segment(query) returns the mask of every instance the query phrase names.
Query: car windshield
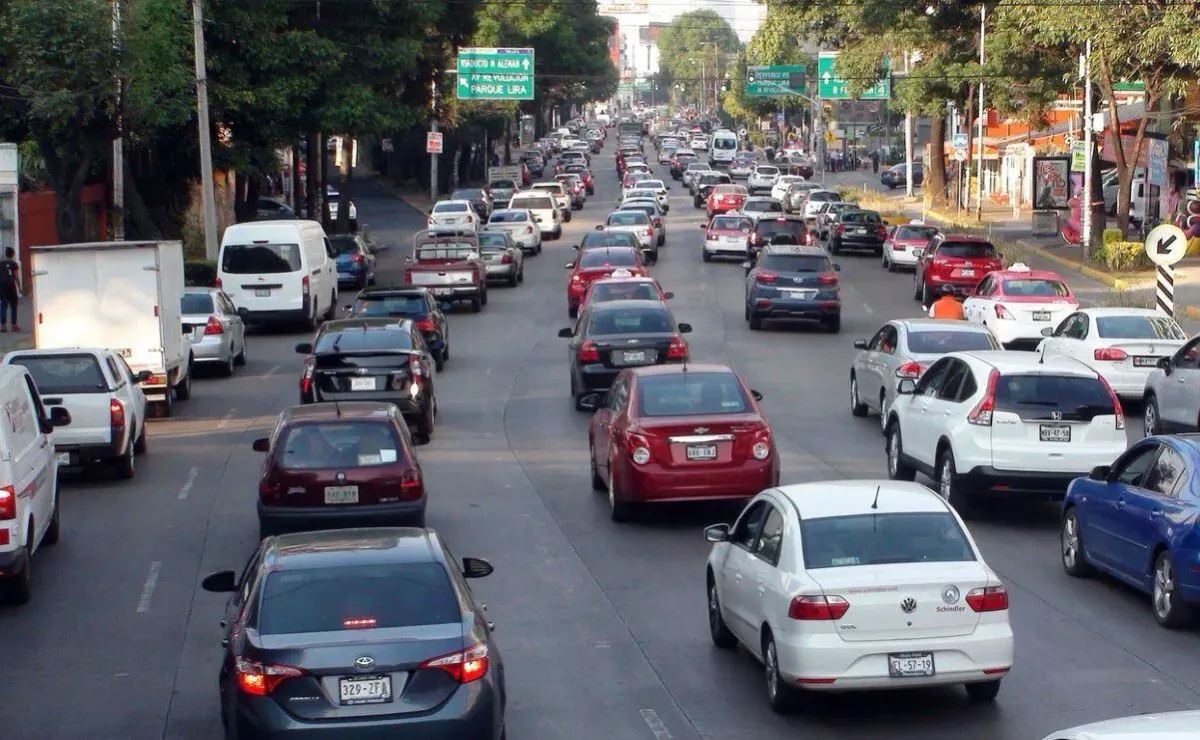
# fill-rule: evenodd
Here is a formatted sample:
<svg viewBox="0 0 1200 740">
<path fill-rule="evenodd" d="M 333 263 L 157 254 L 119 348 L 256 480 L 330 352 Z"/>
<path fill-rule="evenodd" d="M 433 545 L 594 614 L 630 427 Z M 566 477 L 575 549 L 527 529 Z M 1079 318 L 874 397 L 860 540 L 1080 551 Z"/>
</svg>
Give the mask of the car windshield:
<svg viewBox="0 0 1200 740">
<path fill-rule="evenodd" d="M 181 296 L 181 314 L 185 315 L 210 314 L 214 312 L 214 303 L 212 295 L 208 293 L 186 293 Z"/>
<path fill-rule="evenodd" d="M 635 186 L 639 189 L 644 189 L 661 190 L 666 188 L 661 180 L 642 180 Z"/>
<path fill-rule="evenodd" d="M 1179 340 L 1186 339 L 1186 335 L 1173 319 L 1155 316 L 1136 315 L 1134 316 L 1102 316 L 1096 318 L 1097 331 L 1100 337 L 1115 339 Z"/>
<path fill-rule="evenodd" d="M 996 250 L 990 243 L 982 242 L 943 242 L 937 249 L 937 256 L 942 257 L 969 259 L 984 259 L 997 257 Z"/>
<path fill-rule="evenodd" d="M 655 417 L 738 414 L 747 413 L 750 408 L 749 402 L 736 375 L 729 372 L 688 372 L 666 375 L 651 375 L 637 379 L 637 400 L 640 416 Z"/>
<path fill-rule="evenodd" d="M 366 317 L 424 317 L 428 312 L 427 299 L 422 295 L 394 295 L 390 296 L 371 296 L 357 299 L 352 310 L 353 316 Z"/>
<path fill-rule="evenodd" d="M 883 221 L 878 213 L 862 211 L 849 211 L 840 214 L 840 220 L 844 223 L 851 223 L 873 225 L 880 225 Z"/>
<path fill-rule="evenodd" d="M 477 249 L 474 245 L 464 244 L 443 243 L 435 246 L 429 246 L 418 249 L 416 256 L 419 261 L 468 260 L 476 254 Z"/>
<path fill-rule="evenodd" d="M 543 198 L 535 197 L 531 198 L 527 197 L 514 202 L 513 205 L 519 204 L 521 207 L 533 210 L 551 210 L 555 207 L 553 202 L 549 197 Z"/>
<path fill-rule="evenodd" d="M 812 191 L 808 197 L 811 202 L 841 201 L 841 197 L 837 192 L 823 191 Z"/>
<path fill-rule="evenodd" d="M 908 351 L 915 354 L 943 354 L 951 352 L 966 351 L 998 350 L 1002 348 L 988 331 L 935 331 L 910 331 L 907 335 Z"/>
<path fill-rule="evenodd" d="M 591 249 L 581 254 L 577 265 L 582 268 L 588 268 L 612 266 L 637 266 L 636 252 L 628 248 L 612 249 Z"/>
<path fill-rule="evenodd" d="M 506 233 L 490 232 L 485 231 L 478 234 L 478 241 L 481 247 L 503 248 L 507 246 Z"/>
<path fill-rule="evenodd" d="M 731 138 L 715 138 L 713 142 L 713 148 L 721 150 L 732 150 L 736 148 L 737 144 L 736 140 Z"/>
<path fill-rule="evenodd" d="M 314 354 L 390 351 L 405 351 L 414 349 L 410 332 L 399 326 L 385 326 L 383 327 L 348 327 L 322 333 L 315 341 Z"/>
<path fill-rule="evenodd" d="M 1090 422 L 1095 416 L 1115 415 L 1116 411 L 1113 399 L 1105 383 L 1096 376 L 1064 376 L 1035 374 L 1031 375 L 1003 375 L 997 383 L 994 408 L 996 412 L 1015 413 L 1023 419 L 1078 421 Z"/>
<path fill-rule="evenodd" d="M 458 602 L 444 567 L 437 563 L 369 563 L 329 567 L 277 570 L 269 573 L 264 584 L 258 612 L 258 633 L 265 635 L 284 635 L 308 633 L 337 632 L 350 629 L 383 629 L 459 623 L 462 617 Z"/>
<path fill-rule="evenodd" d="M 282 441 L 282 451 L 279 455 L 279 464 L 287 470 L 306 470 L 376 466 L 394 464 L 405 455 L 403 444 L 390 424 L 382 421 L 318 421 L 296 424 L 288 428 Z"/>
<path fill-rule="evenodd" d="M 646 214 L 639 212 L 634 212 L 620 211 L 611 214 L 607 221 L 607 226 L 634 226 L 647 224 L 649 220 Z"/>
<path fill-rule="evenodd" d="M 484 191 L 476 189 L 471 189 L 469 190 L 463 190 L 455 191 L 451 196 L 451 200 L 464 200 L 469 201 L 482 200 L 486 197 Z"/>
<path fill-rule="evenodd" d="M 586 336 L 606 336 L 627 334 L 670 333 L 674 331 L 674 323 L 669 312 L 661 308 L 635 308 L 619 309 L 615 308 L 598 312 L 592 315 L 586 332 Z"/>
<path fill-rule="evenodd" d="M 352 236 L 332 236 L 329 239 L 334 251 L 338 255 L 344 255 L 356 253 L 360 252 L 357 240 Z"/>
<path fill-rule="evenodd" d="M 588 297 L 588 303 L 599 303 L 620 300 L 661 300 L 662 296 L 651 282 L 627 280 L 595 283 Z"/>
<path fill-rule="evenodd" d="M 895 238 L 903 240 L 913 240 L 928 241 L 938 234 L 937 228 L 922 226 L 900 226 L 896 233 Z"/>
<path fill-rule="evenodd" d="M 832 271 L 825 257 L 817 255 L 805 255 L 768 253 L 763 255 L 761 263 L 762 268 L 778 272 L 797 273 L 819 273 Z"/>
<path fill-rule="evenodd" d="M 969 562 L 977 559 L 963 529 L 949 512 L 915 512 L 853 515 L 819 518 L 806 518 L 801 521 L 801 540 L 805 569 L 815 569 L 867 565 L 943 562 Z"/>
<path fill-rule="evenodd" d="M 774 167 L 764 166 L 760 166 L 756 168 L 757 174 L 762 175 L 777 175 L 779 172 L 778 168 Z"/>
<path fill-rule="evenodd" d="M 515 189 L 516 185 L 514 181 L 510 180 L 497 180 L 490 183 L 489 187 L 493 189 Z"/>
<path fill-rule="evenodd" d="M 584 236 L 581 245 L 581 249 L 587 249 L 601 247 L 632 247 L 636 248 L 640 246 L 635 235 L 626 232 L 593 232 Z"/>
<path fill-rule="evenodd" d="M 1049 279 L 1022 279 L 1007 279 L 1002 281 L 1004 295 L 1014 297 L 1068 298 L 1071 294 L 1068 288 L 1062 281 Z"/>
<path fill-rule="evenodd" d="M 92 354 L 57 354 L 53 355 L 35 355 L 19 356 L 13 359 L 11 364 L 23 366 L 29 371 L 41 396 L 57 394 L 73 394 L 107 392 L 108 385 L 97 359 Z"/>
<path fill-rule="evenodd" d="M 492 214 L 488 223 L 520 223 L 529 221 L 527 213 L 516 211 L 497 211 Z"/>
<path fill-rule="evenodd" d="M 245 245 L 231 244 L 225 246 L 222 251 L 222 271 L 229 274 L 278 274 L 296 272 L 302 268 L 299 244 L 284 244 L 254 243 Z"/>
<path fill-rule="evenodd" d="M 747 218 L 724 216 L 719 216 L 714 219 L 710 228 L 714 230 L 735 230 L 744 233 L 749 233 L 752 226 L 752 221 Z"/>
<path fill-rule="evenodd" d="M 446 213 L 463 213 L 470 210 L 470 206 L 465 203 L 439 203 L 434 206 L 433 213 L 437 214 Z"/>
<path fill-rule="evenodd" d="M 756 230 L 760 237 L 767 239 L 780 234 L 787 233 L 799 238 L 805 236 L 807 229 L 806 225 L 800 221 L 794 221 L 789 219 L 780 221 L 776 220 L 770 220 L 760 221 L 757 225 Z"/>
</svg>

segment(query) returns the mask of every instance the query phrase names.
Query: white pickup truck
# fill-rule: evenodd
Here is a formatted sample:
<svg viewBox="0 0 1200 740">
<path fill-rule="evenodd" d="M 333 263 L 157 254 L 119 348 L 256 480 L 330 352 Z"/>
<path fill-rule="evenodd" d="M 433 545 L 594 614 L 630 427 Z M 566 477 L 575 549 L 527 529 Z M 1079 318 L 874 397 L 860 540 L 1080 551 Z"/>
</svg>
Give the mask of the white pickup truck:
<svg viewBox="0 0 1200 740">
<path fill-rule="evenodd" d="M 139 385 L 152 377 L 152 371 L 133 372 L 118 352 L 108 349 L 41 349 L 12 351 L 4 357 L 3 364 L 24 366 L 37 384 L 42 403 L 49 409 L 61 406 L 70 412 L 71 425 L 55 429 L 53 438 L 58 468 L 81 468 L 96 465 L 112 465 L 121 479 L 133 478 L 135 470 L 135 457 L 146 452 L 147 400 Z"/>
</svg>

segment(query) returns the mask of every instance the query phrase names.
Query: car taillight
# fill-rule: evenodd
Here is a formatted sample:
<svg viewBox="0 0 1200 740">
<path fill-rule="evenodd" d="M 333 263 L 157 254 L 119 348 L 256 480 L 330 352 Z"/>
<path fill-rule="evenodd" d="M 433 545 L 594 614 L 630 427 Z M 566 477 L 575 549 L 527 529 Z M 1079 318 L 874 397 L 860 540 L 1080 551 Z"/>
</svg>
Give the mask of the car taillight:
<svg viewBox="0 0 1200 740">
<path fill-rule="evenodd" d="M 469 648 L 426 661 L 420 665 L 418 669 L 437 669 L 446 672 L 459 684 L 466 684 L 480 679 L 487 674 L 489 666 L 489 653 L 488 646 L 484 643 L 479 643 Z"/>
<path fill-rule="evenodd" d="M 838 234 L 842 234 L 845 233 L 846 229 L 845 225 L 838 225 L 836 230 Z"/>
<path fill-rule="evenodd" d="M 436 330 L 436 326 L 432 319 L 427 318 L 417 321 L 415 325 L 417 329 L 423 332 L 430 332 Z"/>
<path fill-rule="evenodd" d="M 1098 375 L 1099 380 L 1104 386 L 1113 404 L 1115 419 L 1115 428 L 1122 431 L 1126 427 L 1123 409 L 1118 396 L 1104 377 Z"/>
<path fill-rule="evenodd" d="M 714 231 L 710 230 L 706 232 L 706 240 L 713 241 L 717 239 L 719 235 Z"/>
<path fill-rule="evenodd" d="M 789 603 L 788 616 L 791 619 L 809 621 L 830 621 L 837 620 L 844 616 L 851 605 L 842 596 L 797 596 Z"/>
<path fill-rule="evenodd" d="M 310 392 L 312 388 L 312 384 L 315 367 L 315 361 L 311 358 L 306 361 L 301 380 L 301 394 L 306 397 Z"/>
<path fill-rule="evenodd" d="M 423 494 L 423 481 L 419 471 L 411 470 L 404 473 L 400 480 L 400 499 L 406 501 L 419 500 Z"/>
<path fill-rule="evenodd" d="M 1014 318 L 1011 313 L 1007 309 L 1006 307 L 1000 304 L 995 304 L 994 311 L 997 319 L 1011 320 Z"/>
<path fill-rule="evenodd" d="M 631 459 L 637 464 L 642 465 L 649 463 L 651 460 L 651 455 L 649 442 L 644 436 L 636 434 L 628 434 L 628 447 Z"/>
<path fill-rule="evenodd" d="M 525 230 L 526 235 L 527 234 L 532 234 L 533 232 L 533 227 L 531 226 L 527 226 Z"/>
<path fill-rule="evenodd" d="M 219 289 L 223 289 L 223 281 L 218 277 L 215 281 L 215 287 Z"/>
<path fill-rule="evenodd" d="M 814 237 L 812 232 L 806 232 L 803 239 L 803 244 L 811 246 L 814 242 Z"/>
<path fill-rule="evenodd" d="M 584 283 L 583 275 L 577 273 L 572 275 L 572 283 Z"/>
<path fill-rule="evenodd" d="M 984 396 L 968 416 L 968 423 L 985 426 L 991 426 L 995 403 L 996 389 L 1000 375 L 998 370 L 994 369 L 990 372 Z"/>
<path fill-rule="evenodd" d="M 880 225 L 877 229 L 878 234 L 882 237 L 886 238 L 887 232 L 886 226 Z"/>
<path fill-rule="evenodd" d="M 289 678 L 303 676 L 305 672 L 298 668 L 288 666 L 265 664 L 239 657 L 235 660 L 235 665 L 238 687 L 245 693 L 257 696 L 268 696 L 280 683 Z"/>
<path fill-rule="evenodd" d="M 279 494 L 280 488 L 276 483 L 270 480 L 260 480 L 259 492 L 260 500 L 267 502 L 274 500 Z"/>
<path fill-rule="evenodd" d="M 356 254 L 351 256 L 351 261 L 355 263 L 360 263 L 364 262 L 364 257 L 360 254 Z"/>
<path fill-rule="evenodd" d="M 223 326 L 217 317 L 211 315 L 206 324 L 204 334 L 207 335 L 222 335 L 224 332 Z"/>
<path fill-rule="evenodd" d="M 771 284 L 775 283 L 779 276 L 775 273 L 763 270 L 759 272 L 756 277 L 756 282 L 763 284 Z"/>
<path fill-rule="evenodd" d="M 1118 348 L 1099 348 L 1094 351 L 1094 359 L 1098 361 L 1122 361 L 1126 360 L 1128 356 L 1126 352 Z"/>
<path fill-rule="evenodd" d="M 410 270 L 405 270 L 402 280 L 403 280 L 403 284 L 407 284 L 411 285 L 413 280 L 413 272 Z"/>
<path fill-rule="evenodd" d="M 758 430 L 754 436 L 754 442 L 752 446 L 752 453 L 755 459 L 762 461 L 767 459 L 771 453 L 771 433 L 769 428 Z"/>
<path fill-rule="evenodd" d="M 414 354 L 409 356 L 409 370 L 412 376 L 417 377 L 421 377 L 423 374 L 420 357 L 418 355 Z"/>
<path fill-rule="evenodd" d="M 598 362 L 600 358 L 598 350 L 595 344 L 592 340 L 587 340 L 578 349 L 577 357 L 580 362 Z"/>
<path fill-rule="evenodd" d="M 917 379 L 921 376 L 922 369 L 919 363 L 915 362 L 909 362 L 899 366 L 895 372 L 896 377 L 901 378 Z"/>
<path fill-rule="evenodd" d="M 309 295 L 311 290 L 310 279 L 307 275 L 302 278 L 302 291 L 304 295 Z"/>
<path fill-rule="evenodd" d="M 116 399 L 112 399 L 109 404 L 110 424 L 111 428 L 124 428 L 126 424 L 126 419 L 125 410 L 122 402 Z"/>
<path fill-rule="evenodd" d="M 818 282 L 824 284 L 835 284 L 839 282 L 837 274 L 834 272 L 827 272 L 825 273 L 821 273 L 818 277 Z"/>
<path fill-rule="evenodd" d="M 670 341 L 667 351 L 666 357 L 670 359 L 687 359 L 688 355 L 688 345 L 679 337 L 673 337 Z"/>
<path fill-rule="evenodd" d="M 4 486 L 0 488 L 0 520 L 11 520 L 16 518 L 16 496 L 15 487 L 11 486 Z"/>
<path fill-rule="evenodd" d="M 974 612 L 985 612 L 1002 611 L 1008 609 L 1008 600 L 1007 591 L 1004 586 L 991 586 L 987 587 L 974 589 L 968 593 L 965 599 Z"/>
<path fill-rule="evenodd" d="M 654 232 L 652 227 L 647 227 L 644 232 L 645 237 L 646 236 L 653 236 Z"/>
<path fill-rule="evenodd" d="M 502 256 L 501 263 L 504 264 L 511 264 L 513 260 L 511 255 L 506 253 Z"/>
</svg>

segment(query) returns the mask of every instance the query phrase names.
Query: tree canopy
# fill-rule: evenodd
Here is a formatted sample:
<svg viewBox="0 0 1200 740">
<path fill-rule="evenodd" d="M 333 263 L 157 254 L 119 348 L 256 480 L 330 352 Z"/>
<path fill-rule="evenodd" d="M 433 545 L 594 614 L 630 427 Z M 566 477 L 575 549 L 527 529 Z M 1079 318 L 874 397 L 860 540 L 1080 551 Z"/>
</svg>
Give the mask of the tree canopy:
<svg viewBox="0 0 1200 740">
<path fill-rule="evenodd" d="M 657 42 L 660 72 L 668 84 L 677 84 L 684 98 L 701 99 L 702 84 L 707 81 L 710 85 L 725 72 L 725 58 L 740 51 L 742 46 L 736 34 L 726 20 L 712 10 L 697 10 L 681 14 L 659 33 Z"/>
</svg>

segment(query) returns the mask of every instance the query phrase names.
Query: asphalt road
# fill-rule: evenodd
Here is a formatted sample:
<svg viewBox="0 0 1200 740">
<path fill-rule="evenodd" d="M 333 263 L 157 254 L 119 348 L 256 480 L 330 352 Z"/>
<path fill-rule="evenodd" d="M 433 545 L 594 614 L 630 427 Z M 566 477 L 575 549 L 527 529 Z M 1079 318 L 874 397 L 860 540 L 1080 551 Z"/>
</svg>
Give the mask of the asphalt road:
<svg viewBox="0 0 1200 740">
<path fill-rule="evenodd" d="M 509 737 L 515 740 L 759 740 L 764 737 L 1034 740 L 1058 728 L 1114 716 L 1200 706 L 1200 649 L 1195 632 L 1169 632 L 1154 625 L 1147 599 L 1107 580 L 1072 581 L 1059 565 L 1055 507 L 1027 505 L 989 512 L 971 525 L 985 556 L 1009 586 L 1018 658 L 995 706 L 969 705 L 961 689 L 834 696 L 807 715 L 783 718 L 768 710 L 758 666 L 743 652 L 717 651 L 709 641 L 705 612 L 703 525 L 733 516 L 725 509 L 669 509 L 638 525 L 615 525 L 588 480 L 585 414 L 575 412 L 567 396 L 566 311 L 564 263 L 574 255 L 569 246 L 608 212 L 618 192 L 612 157 L 597 158 L 598 192 L 541 256 L 527 259 L 524 286 L 495 289 L 483 314 L 456 312 L 451 318 L 452 359 L 438 381 L 440 422 L 432 445 L 420 449 L 431 492 L 429 520 L 459 554 L 487 557 L 497 568 L 476 590 L 488 602 L 510 678 Z M 216 687 L 223 597 L 198 590 L 208 571 L 241 567 L 256 543 L 255 499 L 259 457 L 249 446 L 297 396 L 301 358 L 292 351 L 302 335 L 253 335 L 249 363 L 232 379 L 200 381 L 180 417 L 155 423 L 135 481 L 65 482 L 62 544 L 35 557 L 34 600 L 22 608 L 0 608 L 0 725 L 7 740 L 219 738 Z M 878 421 L 849 416 L 847 385 L 853 338 L 868 337 L 888 318 L 917 315 L 909 275 L 888 275 L 874 258 L 841 256 L 844 312 L 840 336 L 796 326 L 751 334 L 742 318 L 742 273 L 736 262 L 703 264 L 700 256 L 702 215 L 675 183 L 668 241 L 653 272 L 676 296 L 671 302 L 678 319 L 696 327 L 689 339 L 695 360 L 730 363 L 762 394 L 783 456 L 785 482 L 885 475 Z M 380 257 L 382 283 L 396 276 L 410 233 L 424 222 L 420 215 L 375 187 L 360 186 L 357 204 L 375 239 L 398 246 Z"/>
</svg>

